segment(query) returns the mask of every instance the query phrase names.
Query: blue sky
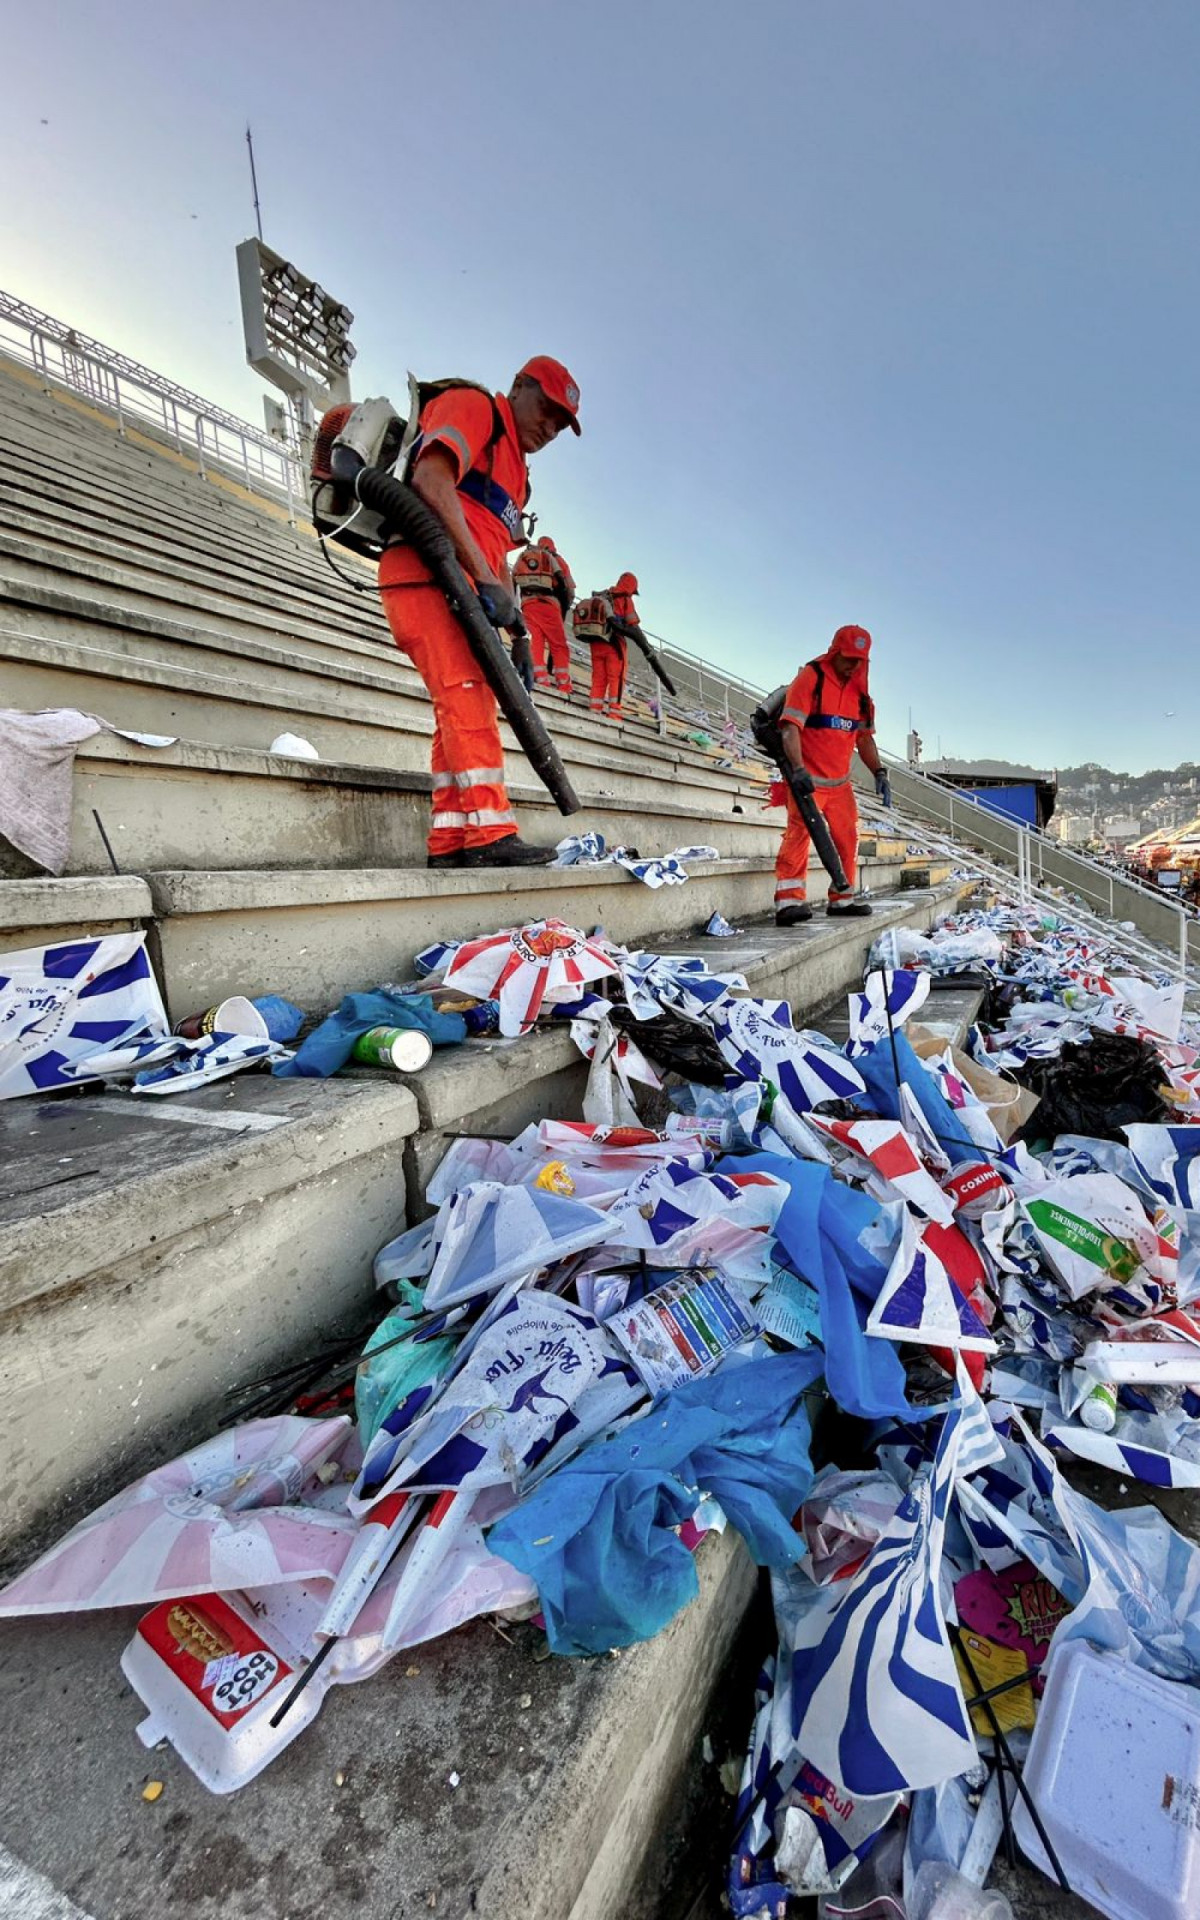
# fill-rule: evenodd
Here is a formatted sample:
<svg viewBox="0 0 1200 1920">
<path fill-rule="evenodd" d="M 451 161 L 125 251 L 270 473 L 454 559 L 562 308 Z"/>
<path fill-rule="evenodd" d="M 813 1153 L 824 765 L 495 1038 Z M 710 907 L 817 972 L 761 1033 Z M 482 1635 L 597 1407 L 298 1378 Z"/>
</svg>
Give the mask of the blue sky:
<svg viewBox="0 0 1200 1920">
<path fill-rule="evenodd" d="M 356 311 L 356 392 L 403 391 L 405 369 L 506 382 L 532 351 L 564 357 L 583 388 L 584 439 L 565 436 L 534 463 L 535 503 L 585 588 L 637 571 L 647 625 L 768 687 L 787 677 L 845 620 L 871 627 L 881 738 L 900 746 L 910 704 L 929 751 L 1140 768 L 1197 756 L 1198 246 L 1200 9 L 1190 0 L 758 0 L 734 8 L 705 1 L 361 0 L 339 9 L 298 0 L 174 7 L 60 0 L 51 13 L 10 12 L 0 84 L 0 165 L 7 183 L 0 276 L 4 286 L 259 421 L 262 387 L 243 363 L 232 248 L 253 227 L 242 129 L 254 121 L 267 238 Z"/>
</svg>

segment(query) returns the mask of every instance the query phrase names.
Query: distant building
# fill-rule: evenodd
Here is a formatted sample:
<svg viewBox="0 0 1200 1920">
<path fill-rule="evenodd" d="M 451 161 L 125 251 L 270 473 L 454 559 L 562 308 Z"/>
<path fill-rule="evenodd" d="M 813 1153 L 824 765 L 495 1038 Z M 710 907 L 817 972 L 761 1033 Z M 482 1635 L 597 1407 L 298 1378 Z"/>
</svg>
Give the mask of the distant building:
<svg viewBox="0 0 1200 1920">
<path fill-rule="evenodd" d="M 1118 852 L 1122 850 L 1140 837 L 1142 830 L 1141 821 L 1133 815 L 1115 815 L 1104 819 L 1100 835 L 1108 845 Z"/>
</svg>

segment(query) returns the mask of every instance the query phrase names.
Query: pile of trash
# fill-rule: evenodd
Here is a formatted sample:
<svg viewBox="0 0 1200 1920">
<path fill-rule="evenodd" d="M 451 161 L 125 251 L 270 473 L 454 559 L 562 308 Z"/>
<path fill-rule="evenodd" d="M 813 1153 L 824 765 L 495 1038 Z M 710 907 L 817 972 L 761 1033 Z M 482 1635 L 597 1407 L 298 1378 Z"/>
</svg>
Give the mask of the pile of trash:
<svg viewBox="0 0 1200 1920">
<path fill-rule="evenodd" d="M 1200 1485 L 1200 1034 L 1181 987 L 1058 917 L 995 902 L 950 917 L 928 937 L 893 929 L 880 937 L 840 1047 L 699 958 L 630 951 L 552 920 L 426 951 L 419 963 L 431 1007 L 485 1008 L 503 1036 L 564 1019 L 590 1065 L 582 1120 L 543 1120 L 512 1139 L 455 1138 L 427 1187 L 432 1216 L 379 1250 L 375 1276 L 388 1304 L 352 1380 L 295 1410 L 292 1375 L 264 1384 L 284 1401 L 140 1481 L 99 1510 L 0 1594 L 0 1615 L 148 1603 L 122 1665 L 151 1710 L 142 1737 L 167 1738 L 215 1792 L 249 1781 L 314 1717 L 329 1686 L 368 1678 L 396 1652 L 486 1612 L 540 1618 L 554 1653 L 595 1655 L 654 1636 L 698 1594 L 695 1553 L 708 1532 L 732 1526 L 772 1580 L 779 1649 L 763 1671 L 738 1805 L 728 1898 L 735 1915 L 783 1915 L 790 1896 L 821 1894 L 832 1916 L 885 1896 L 909 1915 L 1002 1912 L 979 1892 L 1002 1834 L 1110 1912 L 1123 1835 L 1152 1817 L 1123 1774 L 1103 1791 L 1092 1716 L 1118 1678 L 1162 1755 L 1200 1698 L 1200 1553 L 1151 1506 L 1108 1513 L 1063 1477 L 1072 1456 L 1160 1489 Z M 957 1048 L 920 1022 L 943 981 L 982 988 L 981 1015 Z M 840 1411 L 833 1456 L 824 1435 L 829 1405 Z M 1078 1824 L 1089 1796 L 1105 1817 Z"/>
</svg>

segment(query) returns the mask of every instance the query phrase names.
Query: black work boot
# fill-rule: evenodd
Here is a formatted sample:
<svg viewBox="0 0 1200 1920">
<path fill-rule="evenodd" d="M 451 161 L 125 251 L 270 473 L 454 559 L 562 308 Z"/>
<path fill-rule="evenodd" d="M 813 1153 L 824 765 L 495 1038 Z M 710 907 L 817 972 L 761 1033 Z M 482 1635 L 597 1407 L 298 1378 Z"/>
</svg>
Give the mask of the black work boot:
<svg viewBox="0 0 1200 1920">
<path fill-rule="evenodd" d="M 517 834 L 512 834 L 481 847 L 465 850 L 462 863 L 467 868 L 491 868 L 549 866 L 557 855 L 557 847 L 536 846 L 523 842 Z"/>
<path fill-rule="evenodd" d="M 786 928 L 801 924 L 812 919 L 812 909 L 805 903 L 799 902 L 776 909 L 775 922 L 777 927 Z"/>
<path fill-rule="evenodd" d="M 461 869 L 466 863 L 466 856 L 464 851 L 460 849 L 449 853 L 435 855 L 431 854 L 427 856 L 427 869 L 434 870 Z"/>
<path fill-rule="evenodd" d="M 872 913 L 872 907 L 867 901 L 859 897 L 837 902 L 830 902 L 825 910 L 828 917 L 869 917 Z"/>
</svg>

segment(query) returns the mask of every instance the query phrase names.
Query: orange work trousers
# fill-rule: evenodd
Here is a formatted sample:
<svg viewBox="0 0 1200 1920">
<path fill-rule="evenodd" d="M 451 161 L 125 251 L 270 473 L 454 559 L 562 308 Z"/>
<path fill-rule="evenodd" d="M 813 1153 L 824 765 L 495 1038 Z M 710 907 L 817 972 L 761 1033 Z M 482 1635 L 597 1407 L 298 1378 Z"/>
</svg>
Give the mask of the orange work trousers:
<svg viewBox="0 0 1200 1920">
<path fill-rule="evenodd" d="M 481 847 L 514 834 L 518 827 L 506 792 L 497 703 L 459 625 L 439 588 L 428 578 L 413 578 L 413 558 L 404 548 L 386 549 L 380 561 L 379 582 L 385 612 L 396 646 L 411 659 L 431 695 L 435 722 L 431 758 L 433 782 L 431 826 L 427 844 L 431 857 Z"/>
<path fill-rule="evenodd" d="M 816 787 L 813 798 L 825 819 L 851 889 L 844 893 L 835 889 L 831 881 L 828 890 L 829 903 L 837 904 L 852 897 L 857 868 L 858 816 L 853 786 L 848 778 L 834 787 Z M 803 903 L 806 899 L 811 837 L 789 788 L 786 793 L 787 822 L 776 863 L 775 908 Z"/>
<path fill-rule="evenodd" d="M 622 702 L 626 676 L 627 650 L 624 640 L 591 642 L 591 681 L 590 704 L 592 711 L 604 713 L 619 720 L 624 718 Z"/>
<path fill-rule="evenodd" d="M 572 690 L 570 657 L 563 618 L 558 601 L 551 595 L 540 593 L 527 595 L 522 601 L 522 613 L 530 634 L 536 684 L 546 686 L 554 685 L 561 691 L 569 694 Z M 547 657 L 553 670 L 553 684 L 547 663 Z"/>
</svg>

